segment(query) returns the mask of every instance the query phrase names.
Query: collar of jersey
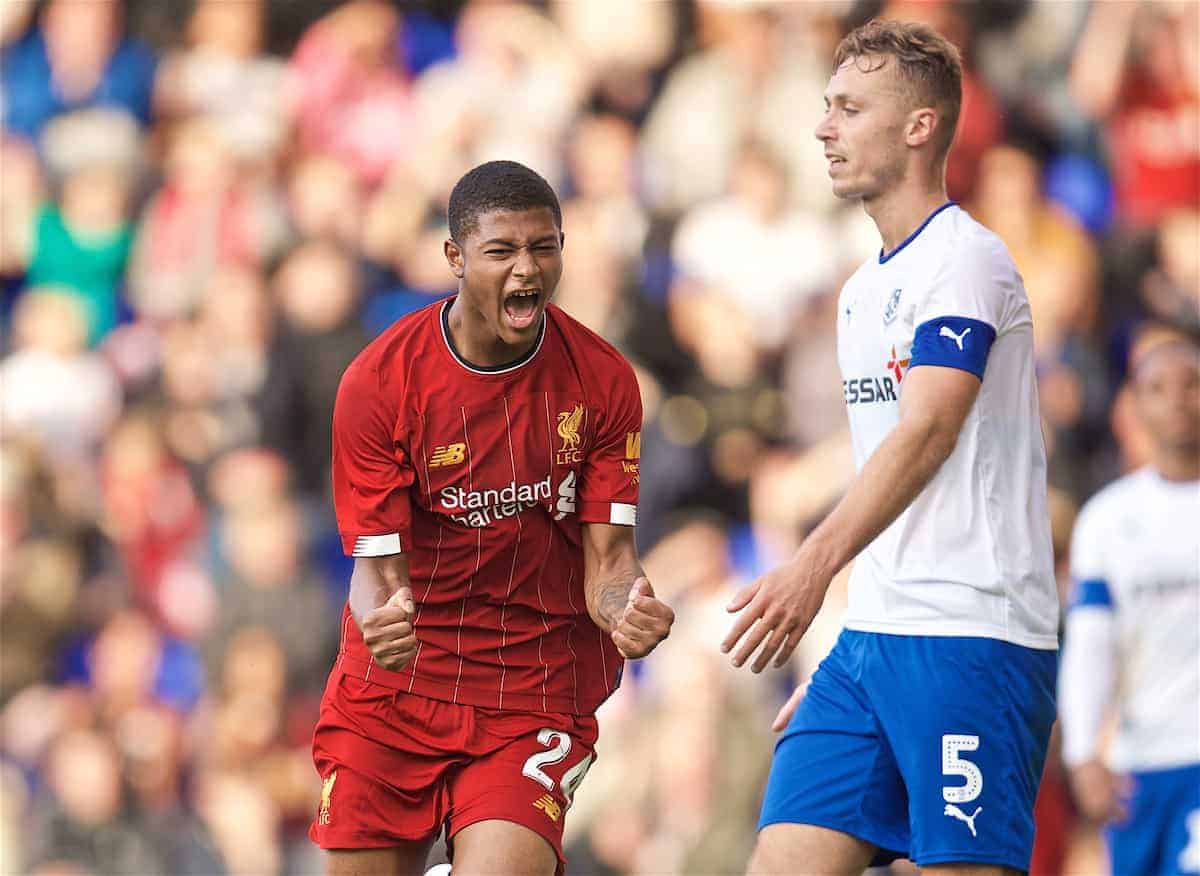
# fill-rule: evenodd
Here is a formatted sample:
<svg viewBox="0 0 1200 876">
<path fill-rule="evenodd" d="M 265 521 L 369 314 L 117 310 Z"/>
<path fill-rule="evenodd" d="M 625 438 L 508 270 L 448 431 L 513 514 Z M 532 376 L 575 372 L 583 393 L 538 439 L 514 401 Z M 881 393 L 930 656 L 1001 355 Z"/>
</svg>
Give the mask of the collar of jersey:
<svg viewBox="0 0 1200 876">
<path fill-rule="evenodd" d="M 517 369 L 526 364 L 536 356 L 541 347 L 545 337 L 548 317 L 544 310 L 537 339 L 531 349 L 513 361 L 494 366 L 483 366 L 474 364 L 465 359 L 457 350 L 452 339 L 449 328 L 448 313 L 454 299 L 450 298 L 444 303 L 441 309 L 439 317 L 443 339 L 449 352 L 456 362 L 466 369 L 474 373 L 485 375 L 503 374 Z"/>
<path fill-rule="evenodd" d="M 948 201 L 936 209 L 890 253 L 885 254 L 882 247 L 879 254 L 879 264 L 883 264 L 890 260 L 912 242 L 938 214 L 950 207 L 958 205 L 953 201 Z"/>
</svg>

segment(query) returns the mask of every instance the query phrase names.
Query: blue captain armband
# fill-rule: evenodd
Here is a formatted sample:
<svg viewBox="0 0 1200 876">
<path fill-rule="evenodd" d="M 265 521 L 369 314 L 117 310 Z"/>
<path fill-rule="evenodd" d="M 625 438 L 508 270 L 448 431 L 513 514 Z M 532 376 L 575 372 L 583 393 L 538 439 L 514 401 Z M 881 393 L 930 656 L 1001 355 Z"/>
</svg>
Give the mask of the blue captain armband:
<svg viewBox="0 0 1200 876">
<path fill-rule="evenodd" d="M 1091 606 L 1112 609 L 1114 602 L 1107 581 L 1101 578 L 1076 580 L 1070 602 L 1070 609 Z"/>
<path fill-rule="evenodd" d="M 926 321 L 918 326 L 914 334 L 910 367 L 929 365 L 957 368 L 972 373 L 982 381 L 986 365 L 988 354 L 996 336 L 996 331 L 992 326 L 979 320 L 956 316 L 943 316 Z"/>
</svg>

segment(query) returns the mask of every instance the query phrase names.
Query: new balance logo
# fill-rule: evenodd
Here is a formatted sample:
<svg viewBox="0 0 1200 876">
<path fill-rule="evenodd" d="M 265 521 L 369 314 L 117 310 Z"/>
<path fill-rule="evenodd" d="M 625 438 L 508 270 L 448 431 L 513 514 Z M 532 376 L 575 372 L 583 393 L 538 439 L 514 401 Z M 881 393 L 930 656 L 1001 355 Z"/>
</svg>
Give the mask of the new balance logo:
<svg viewBox="0 0 1200 876">
<path fill-rule="evenodd" d="M 429 459 L 429 468 L 443 467 L 461 464 L 465 459 L 465 443 L 455 443 L 450 445 L 437 446 Z"/>
<path fill-rule="evenodd" d="M 545 794 L 533 803 L 533 807 L 542 811 L 555 823 L 560 817 L 562 812 L 562 808 L 549 794 Z"/>
<path fill-rule="evenodd" d="M 960 351 L 964 351 L 964 342 L 966 335 L 971 332 L 970 326 L 964 330 L 961 335 L 956 334 L 948 327 L 944 325 L 940 327 L 939 336 L 951 338 L 955 341 Z"/>
<path fill-rule="evenodd" d="M 944 815 L 964 822 L 968 826 L 973 837 L 977 837 L 977 833 L 974 821 L 977 816 L 981 813 L 983 807 L 977 807 L 975 811 L 972 815 L 968 816 L 954 804 L 946 804 L 943 811 Z"/>
</svg>

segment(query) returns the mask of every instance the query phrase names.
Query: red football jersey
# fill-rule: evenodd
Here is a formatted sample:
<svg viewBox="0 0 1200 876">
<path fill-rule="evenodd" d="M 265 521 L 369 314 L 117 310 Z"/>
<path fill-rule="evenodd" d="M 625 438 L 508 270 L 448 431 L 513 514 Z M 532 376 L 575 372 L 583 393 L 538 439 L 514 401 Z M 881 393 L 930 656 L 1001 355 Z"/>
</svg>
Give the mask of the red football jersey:
<svg viewBox="0 0 1200 876">
<path fill-rule="evenodd" d="M 622 661 L 609 636 L 594 624 L 586 610 L 581 523 L 635 525 L 642 406 L 634 371 L 613 347 L 556 307 L 548 306 L 537 343 L 521 361 L 490 370 L 470 365 L 454 351 L 447 324 L 450 300 L 426 307 L 398 321 L 359 354 L 341 380 L 333 420 L 333 485 L 338 525 L 346 552 L 357 557 L 407 553 L 416 608 L 414 624 L 419 647 L 411 663 L 398 673 L 375 665 L 347 606 L 344 612 L 340 665 L 363 678 L 436 699 L 490 708 L 591 714 L 619 682 Z"/>
</svg>

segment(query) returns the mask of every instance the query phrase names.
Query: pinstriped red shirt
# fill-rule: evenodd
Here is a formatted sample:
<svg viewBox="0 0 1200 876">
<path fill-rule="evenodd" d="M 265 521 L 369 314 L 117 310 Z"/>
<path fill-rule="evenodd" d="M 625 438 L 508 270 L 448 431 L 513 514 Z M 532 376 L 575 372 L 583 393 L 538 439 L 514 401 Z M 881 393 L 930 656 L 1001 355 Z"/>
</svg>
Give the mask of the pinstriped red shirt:
<svg viewBox="0 0 1200 876">
<path fill-rule="evenodd" d="M 582 523 L 635 524 L 642 407 L 633 369 L 611 345 L 554 306 L 548 307 L 536 345 L 521 361 L 486 370 L 462 361 L 452 346 L 446 321 L 450 301 L 433 304 L 400 320 L 362 351 L 341 379 L 333 420 L 333 482 L 337 520 L 345 551 L 355 557 L 406 553 L 416 606 L 417 654 L 404 670 L 392 673 L 374 664 L 347 606 L 343 612 L 340 666 L 364 678 L 439 700 L 502 709 L 590 714 L 615 690 L 623 663 L 611 641 L 588 617 L 583 593 Z"/>
</svg>

